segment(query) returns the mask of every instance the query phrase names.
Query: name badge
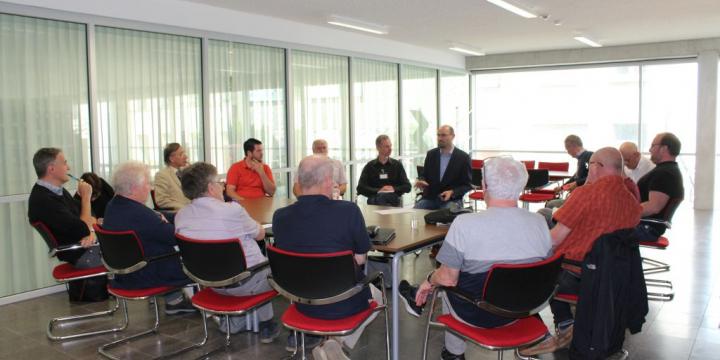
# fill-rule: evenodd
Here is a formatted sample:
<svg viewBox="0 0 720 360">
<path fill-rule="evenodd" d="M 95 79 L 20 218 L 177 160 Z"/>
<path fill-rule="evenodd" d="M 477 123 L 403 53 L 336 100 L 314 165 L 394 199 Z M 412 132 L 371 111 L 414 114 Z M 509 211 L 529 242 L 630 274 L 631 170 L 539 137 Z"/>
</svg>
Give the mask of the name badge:
<svg viewBox="0 0 720 360">
<path fill-rule="evenodd" d="M 382 180 L 388 179 L 388 174 L 381 174 L 380 173 L 379 178 Z"/>
</svg>

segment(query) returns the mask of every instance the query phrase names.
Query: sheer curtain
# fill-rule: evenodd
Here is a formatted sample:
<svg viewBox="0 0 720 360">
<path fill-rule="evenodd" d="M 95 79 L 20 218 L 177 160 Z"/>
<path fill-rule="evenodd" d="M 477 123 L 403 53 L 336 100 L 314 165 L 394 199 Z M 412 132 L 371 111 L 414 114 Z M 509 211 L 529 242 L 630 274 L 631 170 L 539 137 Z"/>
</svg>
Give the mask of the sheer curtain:
<svg viewBox="0 0 720 360">
<path fill-rule="evenodd" d="M 418 156 L 413 159 L 404 160 L 403 164 L 411 181 L 417 176 L 416 165 L 422 165 L 424 161 L 424 154 L 430 149 L 436 146 L 437 114 L 437 71 L 433 69 L 409 65 L 401 65 L 401 85 L 402 93 L 401 140 L 402 144 L 401 155 L 406 156 Z"/>
<path fill-rule="evenodd" d="M 89 143 L 86 35 L 85 25 L 80 24 L 10 15 L 0 14 L 0 107 L 0 119 L 1 157 L 5 170 L 0 173 L 0 236 L 2 240 L 0 247 L 0 297 L 53 285 L 50 269 L 53 264 L 47 258 L 47 246 L 28 224 L 27 215 L 27 195 L 37 178 L 32 166 L 32 157 L 35 151 L 42 147 L 57 147 L 62 149 L 70 165 L 72 173 L 78 175 L 90 169 L 90 150 Z M 71 192 L 74 184 L 67 184 Z"/>
<path fill-rule="evenodd" d="M 224 41 L 210 40 L 208 46 L 208 71 L 209 103 L 210 114 L 209 121 L 210 162 L 217 166 L 219 173 L 226 173 L 231 165 L 244 157 L 243 142 L 252 136 L 264 144 L 264 160 L 272 169 L 287 167 L 287 142 L 285 118 L 285 56 L 284 49 L 260 46 Z M 276 173 L 277 196 L 287 196 L 287 175 Z"/>
<path fill-rule="evenodd" d="M 153 173 L 164 166 L 162 151 L 166 143 L 177 142 L 183 145 L 191 162 L 203 160 L 201 78 L 201 52 L 200 39 L 196 38 L 97 26 L 96 31 L 97 89 L 97 101 L 99 141 L 99 169 L 95 169 L 101 176 L 109 177 L 115 165 L 128 160 L 142 161 L 150 166 Z"/>
<path fill-rule="evenodd" d="M 311 146 L 314 139 L 322 138 L 328 142 L 329 156 L 335 159 L 343 161 L 348 160 L 349 154 L 348 65 L 347 57 L 300 51 L 292 51 L 291 64 L 293 91 L 293 105 L 294 128 L 292 132 L 294 143 L 294 158 L 290 165 L 295 167 L 303 157 L 312 153 Z"/>
<path fill-rule="evenodd" d="M 440 124 L 446 124 L 453 127 L 456 135 L 454 144 L 463 151 L 470 152 L 470 145 L 469 102 L 470 98 L 469 91 L 469 74 L 445 71 L 440 70 Z"/>
</svg>

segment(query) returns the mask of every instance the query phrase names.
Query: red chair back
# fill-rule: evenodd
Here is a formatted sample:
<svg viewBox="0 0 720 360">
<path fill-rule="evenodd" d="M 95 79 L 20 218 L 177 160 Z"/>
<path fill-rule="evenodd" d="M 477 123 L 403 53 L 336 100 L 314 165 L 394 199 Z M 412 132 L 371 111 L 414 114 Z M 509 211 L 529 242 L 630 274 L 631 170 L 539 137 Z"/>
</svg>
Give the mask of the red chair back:
<svg viewBox="0 0 720 360">
<path fill-rule="evenodd" d="M 535 161 L 533 160 L 529 160 L 525 161 L 521 161 L 525 166 L 527 170 L 531 170 L 535 168 Z"/>
<path fill-rule="evenodd" d="M 111 272 L 119 274 L 127 274 L 138 270 L 144 267 L 147 263 L 144 254 L 144 249 L 141 242 L 134 231 L 130 230 L 126 231 L 114 231 L 106 230 L 95 223 L 94 227 L 101 250 L 103 263 Z"/>
<path fill-rule="evenodd" d="M 538 169 L 545 169 L 551 171 L 561 171 L 565 172 L 569 171 L 569 163 L 567 162 L 538 162 Z"/>
<path fill-rule="evenodd" d="M 41 221 L 31 223 L 31 226 L 36 229 L 36 230 L 41 236 L 46 243 L 50 250 L 57 248 L 59 245 L 57 240 L 53 234 L 47 226 Z"/>
<path fill-rule="evenodd" d="M 482 169 L 484 165 L 484 160 L 479 159 L 481 160 L 472 159 L 471 162 L 471 168 L 474 169 Z"/>
<path fill-rule="evenodd" d="M 176 238 L 180 252 L 184 272 L 192 279 L 201 285 L 214 287 L 230 285 L 251 274 L 245 274 L 247 268 L 245 256 L 239 239 L 205 240 L 193 239 L 176 233 Z"/>
</svg>

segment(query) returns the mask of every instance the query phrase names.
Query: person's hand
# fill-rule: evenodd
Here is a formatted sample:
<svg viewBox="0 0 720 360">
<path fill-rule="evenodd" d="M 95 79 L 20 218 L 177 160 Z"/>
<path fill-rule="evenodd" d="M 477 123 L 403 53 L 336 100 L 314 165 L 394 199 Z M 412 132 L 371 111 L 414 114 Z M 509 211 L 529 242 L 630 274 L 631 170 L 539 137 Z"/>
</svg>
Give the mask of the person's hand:
<svg viewBox="0 0 720 360">
<path fill-rule="evenodd" d="M 86 182 L 82 180 L 78 182 L 77 194 L 83 199 L 91 199 L 92 193 L 92 186 Z"/>
<path fill-rule="evenodd" d="M 253 159 L 248 162 L 248 165 L 251 169 L 259 174 L 264 171 L 262 163 L 254 159 Z"/>
<path fill-rule="evenodd" d="M 452 191 L 454 190 L 448 190 L 439 194 L 440 199 L 443 201 L 449 201 L 452 197 L 454 192 Z"/>
<path fill-rule="evenodd" d="M 430 294 L 433 288 L 433 287 L 427 280 L 420 284 L 420 285 L 416 293 L 415 301 L 417 306 L 422 306 L 427 300 L 428 295 Z"/>
<path fill-rule="evenodd" d="M 87 248 L 93 246 L 95 243 L 95 234 L 96 233 L 92 232 L 87 236 L 82 239 L 81 239 L 80 243 L 82 247 Z"/>
<path fill-rule="evenodd" d="M 415 183 L 415 187 L 420 189 L 424 189 L 429 186 L 429 183 L 424 180 L 422 180 L 418 179 Z"/>
<path fill-rule="evenodd" d="M 163 223 L 169 223 L 169 222 L 166 218 L 162 212 L 156 211 L 155 211 L 156 213 L 160 218 Z"/>
<path fill-rule="evenodd" d="M 390 185 L 386 185 L 381 188 L 380 188 L 378 192 L 395 192 L 394 187 Z"/>
</svg>

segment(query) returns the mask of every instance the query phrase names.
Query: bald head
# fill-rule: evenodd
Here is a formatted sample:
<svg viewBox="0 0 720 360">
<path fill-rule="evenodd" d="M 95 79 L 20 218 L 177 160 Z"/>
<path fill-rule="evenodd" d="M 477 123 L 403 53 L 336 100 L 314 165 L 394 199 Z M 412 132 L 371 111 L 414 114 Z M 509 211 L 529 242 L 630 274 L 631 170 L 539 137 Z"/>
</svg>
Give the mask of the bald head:
<svg viewBox="0 0 720 360">
<path fill-rule="evenodd" d="M 321 155 L 311 155 L 302 159 L 299 165 L 297 179 L 303 195 L 323 194 L 331 198 L 333 189 L 333 166 L 332 161 L 327 156 Z"/>
<path fill-rule="evenodd" d="M 442 150 L 449 149 L 453 147 L 453 142 L 455 135 L 454 130 L 451 126 L 447 125 L 443 125 L 438 128 L 437 133 L 437 137 L 438 147 Z"/>
<path fill-rule="evenodd" d="M 592 183 L 605 176 L 622 176 L 623 172 L 623 163 L 622 156 L 619 150 L 611 147 L 605 147 L 594 152 L 589 161 L 589 171 L 587 181 L 588 183 Z"/>
<path fill-rule="evenodd" d="M 622 156 L 623 160 L 625 166 L 632 170 L 636 169 L 640 160 L 641 155 L 636 144 L 632 142 L 625 142 L 620 145 L 619 150 Z"/>
</svg>

